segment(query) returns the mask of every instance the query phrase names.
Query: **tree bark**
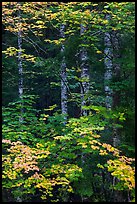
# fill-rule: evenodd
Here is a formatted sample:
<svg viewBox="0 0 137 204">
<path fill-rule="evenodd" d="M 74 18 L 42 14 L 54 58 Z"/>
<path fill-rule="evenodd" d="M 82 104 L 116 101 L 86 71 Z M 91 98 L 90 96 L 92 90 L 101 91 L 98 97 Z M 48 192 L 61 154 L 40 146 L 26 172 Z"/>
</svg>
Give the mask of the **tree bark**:
<svg viewBox="0 0 137 204">
<path fill-rule="evenodd" d="M 61 106 L 62 114 L 66 115 L 64 117 L 65 122 L 67 119 L 68 110 L 67 105 L 67 79 L 66 66 L 66 62 L 64 54 L 65 48 L 64 44 L 62 44 L 61 49 L 62 56 L 61 69 Z M 60 36 L 61 38 L 65 38 L 65 32 L 64 34 L 65 26 L 63 23 L 60 28 Z"/>
<path fill-rule="evenodd" d="M 23 121 L 24 120 L 23 117 L 23 97 L 22 99 L 23 95 L 23 73 L 22 58 L 22 39 L 21 24 L 21 12 L 20 8 L 21 6 L 21 2 L 19 2 L 17 3 L 18 13 L 18 65 L 19 81 L 18 85 L 19 97 L 21 102 L 20 103 L 21 107 L 20 108 L 20 115 L 19 120 L 21 126 Z M 22 198 L 18 196 L 16 199 L 17 202 L 22 202 Z"/>
<path fill-rule="evenodd" d="M 119 77 L 120 73 L 120 66 L 118 62 L 117 64 L 117 60 L 119 56 L 119 46 L 118 39 L 116 36 L 116 32 L 110 32 L 112 33 L 106 32 L 104 38 L 105 49 L 104 51 L 105 55 L 104 62 L 106 71 L 105 69 L 104 81 L 105 85 L 106 103 L 106 108 L 111 110 L 113 106 L 113 108 L 114 108 L 118 102 L 118 97 L 119 97 L 116 92 L 114 94 L 114 92 L 110 87 L 110 85 L 109 85 L 112 79 L 112 75 L 114 77 Z M 119 143 L 120 143 L 119 136 L 117 128 L 113 127 L 115 128 L 112 128 L 112 143 L 114 147 L 118 147 Z M 113 201 L 116 202 L 120 202 L 124 201 L 123 195 L 121 191 L 115 190 L 114 189 L 113 196 Z M 119 182 L 117 178 L 115 177 L 113 177 L 112 185 L 115 186 L 115 184 Z M 110 20 L 110 15 L 108 14 L 106 14 L 106 20 Z"/>
<path fill-rule="evenodd" d="M 120 80 L 120 65 L 119 61 L 118 61 L 120 57 L 120 53 L 119 38 L 117 31 L 113 31 L 112 34 L 112 38 L 113 54 L 113 76 L 115 80 L 115 82 Z M 114 128 L 113 131 L 113 146 L 117 148 L 120 143 L 120 139 L 119 132 L 117 128 Z M 115 108 L 119 105 L 120 101 L 120 96 L 118 91 L 113 91 L 113 108 Z"/>
<path fill-rule="evenodd" d="M 85 47 L 81 47 L 80 52 L 80 59 L 81 75 L 81 116 L 87 116 L 88 114 L 86 109 L 85 111 L 82 107 L 87 105 L 88 98 L 89 84 L 89 73 L 88 56 L 87 51 Z M 86 27 L 82 24 L 81 23 L 80 31 L 80 35 L 83 36 L 84 36 L 84 32 L 86 31 Z M 81 156 L 81 160 L 83 168 L 85 164 L 85 159 L 86 159 L 84 154 L 82 152 Z M 86 198 L 85 196 L 81 195 L 81 198 L 82 202 L 85 202 Z M 84 39 L 82 42 L 83 44 L 86 43 Z M 82 137 L 84 137 L 83 135 Z"/>
<path fill-rule="evenodd" d="M 20 103 L 21 107 L 20 110 L 21 114 L 19 120 L 21 124 L 23 121 L 23 73 L 22 58 L 22 38 L 21 23 L 21 12 L 20 7 L 21 5 L 19 1 L 18 4 L 18 65 L 19 81 L 18 87 L 20 102 L 21 100 L 21 105 Z"/>
<path fill-rule="evenodd" d="M 112 78 L 112 71 L 113 67 L 112 60 L 112 51 L 111 34 L 109 32 L 105 32 L 104 39 L 104 43 L 105 47 L 104 52 L 105 56 L 104 59 L 105 68 L 104 81 L 105 90 L 106 98 L 106 102 L 105 100 L 106 107 L 107 109 L 111 109 L 112 107 L 112 89 L 111 89 L 109 84 Z M 106 20 L 110 20 L 110 15 L 106 14 Z"/>
<path fill-rule="evenodd" d="M 87 101 L 86 96 L 88 99 L 87 95 L 89 90 L 89 72 L 88 57 L 87 51 L 85 47 L 82 47 L 80 51 L 81 67 L 81 81 L 82 79 L 81 86 L 81 101 L 82 99 L 81 106 L 81 115 L 86 116 L 87 114 L 87 110 L 83 110 L 82 107 L 87 105 Z M 85 34 L 84 33 L 86 29 L 86 27 L 81 24 L 80 34 L 81 36 Z M 84 40 L 83 43 L 85 43 Z"/>
<path fill-rule="evenodd" d="M 112 37 L 113 53 L 113 75 L 115 82 L 119 81 L 120 79 L 120 64 L 118 60 L 119 60 L 120 56 L 120 48 L 119 37 L 120 37 L 118 32 L 117 31 L 113 31 L 112 33 Z M 114 108 L 119 105 L 120 101 L 120 95 L 118 91 L 113 91 L 113 106 Z"/>
</svg>

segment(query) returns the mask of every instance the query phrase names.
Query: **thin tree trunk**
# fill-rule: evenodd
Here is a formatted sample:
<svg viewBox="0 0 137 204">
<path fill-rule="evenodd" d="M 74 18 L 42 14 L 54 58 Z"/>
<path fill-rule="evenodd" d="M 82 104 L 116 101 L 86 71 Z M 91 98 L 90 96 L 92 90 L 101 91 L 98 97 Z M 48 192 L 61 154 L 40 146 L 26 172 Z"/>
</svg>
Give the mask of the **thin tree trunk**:
<svg viewBox="0 0 137 204">
<path fill-rule="evenodd" d="M 117 37 L 116 39 L 116 34 L 115 32 L 111 32 L 111 34 L 108 32 L 106 32 L 104 37 L 105 51 L 104 49 L 105 56 L 104 60 L 105 68 L 106 69 L 105 72 L 104 79 L 105 85 L 106 103 L 106 108 L 111 110 L 113 106 L 114 109 L 114 104 L 117 102 L 115 101 L 118 95 L 110 88 L 110 85 L 109 85 L 112 79 L 112 75 L 115 77 L 119 77 L 120 71 L 120 66 L 117 62 L 117 58 L 119 57 L 119 45 Z M 112 139 L 112 143 L 114 147 L 117 147 L 119 144 L 120 143 L 119 136 L 117 129 L 114 127 L 112 131 L 112 135 L 113 135 Z M 113 193 L 113 197 L 112 201 L 115 202 L 123 202 L 124 200 L 122 193 L 123 192 L 117 191 L 119 190 L 114 190 Z M 113 177 L 112 185 L 114 186 L 119 182 L 117 178 L 115 177 Z M 106 19 L 109 20 L 110 20 L 110 15 L 108 14 L 106 14 Z"/>
<path fill-rule="evenodd" d="M 109 84 L 112 78 L 112 71 L 113 67 L 112 60 L 112 51 L 111 34 L 109 32 L 105 32 L 104 41 L 105 48 L 104 53 L 105 54 L 104 61 L 105 67 L 104 82 L 105 88 L 106 100 L 105 104 L 106 102 L 106 107 L 107 109 L 111 109 L 112 107 L 112 89 L 111 89 Z M 109 20 L 110 20 L 110 15 L 106 14 L 106 19 Z"/>
<path fill-rule="evenodd" d="M 66 66 L 66 62 L 64 54 L 65 48 L 64 44 L 62 44 L 61 50 L 62 56 L 63 60 L 62 58 L 61 69 L 61 106 L 62 114 L 66 115 L 64 117 L 65 122 L 67 119 L 68 110 L 67 105 L 67 79 Z M 61 38 L 65 38 L 64 29 L 65 31 L 65 26 L 63 23 L 60 28 L 60 36 Z"/>
<path fill-rule="evenodd" d="M 111 34 L 108 32 L 105 33 L 104 41 L 105 47 L 105 57 L 104 61 L 105 65 L 105 69 L 106 69 L 104 77 L 105 84 L 106 102 L 106 106 L 108 109 L 114 108 L 118 105 L 119 101 L 119 96 L 118 92 L 115 92 L 110 88 L 109 83 L 111 82 L 112 76 L 116 78 L 116 80 L 118 80 L 120 76 L 120 65 L 117 61 L 120 56 L 119 53 L 119 45 L 117 33 L 116 31 L 113 31 Z M 116 128 L 113 128 L 113 139 L 112 137 L 113 142 L 112 142 L 114 147 L 116 147 L 118 146 L 120 142 L 118 132 Z M 106 14 L 106 19 L 109 20 L 110 20 L 110 15 Z"/>
<path fill-rule="evenodd" d="M 119 81 L 120 77 L 120 64 L 118 60 L 119 60 L 120 56 L 119 38 L 118 35 L 117 31 L 113 31 L 112 33 L 112 37 L 113 53 L 113 76 L 115 79 L 115 81 Z M 117 128 L 114 128 L 113 137 L 113 146 L 117 148 L 120 143 L 120 139 L 119 132 Z M 120 97 L 119 92 L 115 91 L 113 91 L 113 108 L 114 108 L 119 105 L 120 99 Z"/>
<path fill-rule="evenodd" d="M 88 56 L 87 51 L 85 47 L 81 47 L 80 52 L 80 59 L 81 75 L 81 116 L 87 116 L 88 114 L 86 109 L 85 111 L 82 107 L 87 105 L 88 98 L 89 84 L 89 73 Z M 84 32 L 86 31 L 86 27 L 82 24 L 81 23 L 80 31 L 80 35 L 83 36 L 84 36 Z M 83 168 L 84 168 L 85 163 L 85 159 L 86 159 L 84 154 L 82 152 L 81 156 L 81 160 Z M 85 196 L 81 195 L 81 198 L 82 202 L 85 202 L 86 198 Z M 86 44 L 85 40 L 83 40 L 82 43 L 85 44 Z"/>
<path fill-rule="evenodd" d="M 19 21 L 18 26 L 18 51 L 19 49 L 18 54 L 18 65 L 19 81 L 18 87 L 20 102 L 21 100 L 21 106 L 20 110 L 21 114 L 19 120 L 21 124 L 23 121 L 23 73 L 22 58 L 22 39 L 21 24 L 21 12 L 20 7 L 21 5 L 19 1 L 18 3 L 18 23 Z"/>
<path fill-rule="evenodd" d="M 82 107 L 87 105 L 87 101 L 86 103 L 88 97 L 87 96 L 89 89 L 89 71 L 88 58 L 87 51 L 85 47 L 82 47 L 80 51 L 81 67 L 81 81 L 82 79 L 81 86 L 81 101 L 82 99 L 81 106 L 81 115 L 87 116 L 85 115 L 87 115 L 87 110 L 83 110 Z M 80 34 L 81 36 L 85 34 L 84 33 L 86 29 L 86 27 L 81 24 Z"/>
<path fill-rule="evenodd" d="M 23 73 L 22 58 L 22 39 L 21 24 L 21 12 L 20 8 L 21 6 L 21 2 L 19 2 L 17 3 L 18 13 L 18 51 L 19 49 L 18 54 L 18 66 L 19 80 L 18 87 L 20 102 L 21 100 L 20 104 L 21 108 L 20 106 L 20 115 L 19 120 L 21 126 L 23 121 L 24 120 L 23 117 L 23 97 L 22 99 L 23 95 Z M 22 202 L 22 198 L 18 196 L 16 199 L 17 202 Z"/>
<path fill-rule="evenodd" d="M 113 31 L 112 34 L 112 38 L 113 54 L 113 76 L 116 82 L 120 80 L 120 64 L 119 60 L 120 56 L 120 46 L 119 39 L 120 37 L 118 32 L 117 31 Z M 118 91 L 114 91 L 113 94 L 113 106 L 114 108 L 118 106 L 120 102 L 120 95 Z"/>
<path fill-rule="evenodd" d="M 113 99 L 112 96 L 112 89 L 110 88 L 110 84 L 112 77 L 113 64 L 112 62 L 113 58 L 112 60 L 113 55 L 112 48 L 112 40 L 111 36 L 112 37 L 110 33 L 109 32 L 105 32 L 104 37 L 104 47 L 105 45 L 104 54 L 105 55 L 104 58 L 105 71 L 104 78 L 104 82 L 105 98 L 106 96 L 105 100 L 105 104 L 107 109 L 111 110 L 112 106 Z M 110 21 L 110 15 L 108 14 L 107 13 L 105 17 L 106 19 L 106 20 Z M 113 177 L 112 185 L 114 186 L 115 182 L 115 177 Z M 113 199 L 115 194 L 112 190 L 113 197 Z M 109 130 L 109 128 L 106 129 Z M 113 141 L 113 138 L 112 139 Z M 110 194 L 111 196 L 111 193 Z"/>
</svg>

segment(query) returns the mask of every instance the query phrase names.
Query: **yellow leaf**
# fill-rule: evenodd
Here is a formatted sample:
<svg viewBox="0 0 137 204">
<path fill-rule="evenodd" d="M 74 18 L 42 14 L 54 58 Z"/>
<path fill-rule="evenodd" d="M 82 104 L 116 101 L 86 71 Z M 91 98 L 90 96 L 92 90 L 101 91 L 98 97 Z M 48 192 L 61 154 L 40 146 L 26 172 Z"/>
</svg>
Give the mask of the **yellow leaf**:
<svg viewBox="0 0 137 204">
<path fill-rule="evenodd" d="M 101 54 L 103 52 L 98 50 L 96 52 L 97 54 Z"/>
</svg>

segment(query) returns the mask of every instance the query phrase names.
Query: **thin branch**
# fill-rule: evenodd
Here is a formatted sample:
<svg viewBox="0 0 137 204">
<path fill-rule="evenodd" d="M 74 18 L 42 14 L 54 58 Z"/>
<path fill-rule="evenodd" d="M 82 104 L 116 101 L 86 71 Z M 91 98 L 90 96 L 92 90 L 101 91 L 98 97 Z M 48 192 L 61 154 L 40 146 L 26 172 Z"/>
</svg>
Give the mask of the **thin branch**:
<svg viewBox="0 0 137 204">
<path fill-rule="evenodd" d="M 27 35 L 27 37 L 31 42 L 31 44 L 35 45 L 34 44 L 42 51 L 47 54 L 45 50 L 41 48 L 38 44 L 29 37 Z"/>
</svg>

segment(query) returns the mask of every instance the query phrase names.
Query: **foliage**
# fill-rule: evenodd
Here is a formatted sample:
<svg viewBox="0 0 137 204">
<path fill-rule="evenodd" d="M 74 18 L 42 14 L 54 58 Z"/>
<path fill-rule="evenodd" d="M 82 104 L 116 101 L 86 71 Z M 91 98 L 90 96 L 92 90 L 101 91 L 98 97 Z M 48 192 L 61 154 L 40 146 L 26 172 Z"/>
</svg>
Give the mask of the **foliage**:
<svg viewBox="0 0 137 204">
<path fill-rule="evenodd" d="M 3 202 L 18 202 L 19 200 L 27 202 L 78 202 L 115 202 L 115 197 L 121 194 L 121 201 L 135 202 L 135 169 L 134 158 L 135 150 L 134 146 L 135 112 L 135 62 L 134 45 L 135 31 L 135 2 L 35 2 L 2 2 L 2 32 L 3 36 L 2 41 L 2 95 L 2 115 L 3 119 L 2 124 L 2 164 L 3 172 L 2 176 Z M 115 71 L 113 66 L 113 76 L 109 85 L 113 92 L 113 96 L 117 96 L 117 102 L 111 110 L 105 109 L 104 72 L 105 74 L 104 61 L 104 33 L 118 33 L 120 49 L 118 54 L 114 44 L 113 49 L 114 55 L 119 55 L 118 58 L 113 57 L 112 62 L 120 66 L 120 71 L 119 76 L 115 75 Z M 62 55 L 60 51 L 63 42 L 65 49 L 64 56 L 66 60 L 68 103 L 68 121 L 64 125 L 64 117 L 60 112 L 61 103 L 60 94 L 61 80 L 60 75 L 60 71 Z M 80 51 L 83 47 L 86 49 L 88 57 L 90 88 L 84 99 L 89 103 L 85 106 L 81 107 L 81 90 L 83 79 L 81 79 L 81 68 Z M 23 96 L 19 101 L 18 92 L 18 82 L 20 78 L 18 71 L 18 52 L 22 52 L 21 56 L 23 71 Z M 120 135 L 120 143 L 117 148 L 112 146 L 112 141 L 114 130 Z M 18 33 L 20 29 L 22 36 L 22 50 L 18 49 Z M 60 25 L 65 24 L 65 38 L 60 38 Z M 86 27 L 85 31 L 81 36 L 80 31 L 81 24 Z M 81 117 L 81 109 L 86 110 L 88 115 Z M 104 19 L 107 14 L 112 18 L 109 20 Z M 20 11 L 20 19 L 18 15 Z M 22 122 L 19 118 L 23 118 Z"/>
<path fill-rule="evenodd" d="M 48 201 L 65 201 L 69 198 L 70 194 L 75 192 L 81 196 L 85 196 L 89 197 L 95 195 L 95 190 L 93 190 L 93 186 L 95 186 L 101 190 L 102 186 L 99 185 L 104 182 L 100 174 L 103 170 L 111 172 L 111 175 L 119 179 L 119 182 L 113 188 L 117 190 L 128 190 L 133 191 L 134 187 L 134 168 L 131 164 L 134 160 L 121 155 L 120 151 L 109 144 L 103 143 L 102 144 L 100 136 L 97 132 L 102 130 L 102 127 L 96 124 L 96 114 L 86 117 L 81 117 L 78 119 L 71 118 L 68 122 L 65 128 L 63 121 L 63 117 L 56 113 L 51 116 L 44 114 L 36 122 L 37 126 L 36 133 L 40 132 L 39 137 L 35 134 L 34 125 L 29 125 L 29 123 L 23 124 L 27 129 L 21 133 L 14 131 L 14 132 L 9 128 L 13 125 L 11 120 L 8 121 L 7 131 L 4 131 L 3 148 L 3 189 L 11 189 L 15 200 L 18 196 L 22 199 L 27 201 L 29 195 L 31 200 L 36 195 L 43 200 Z M 54 109 L 56 105 L 49 107 L 46 111 L 50 111 Z M 96 111 L 105 109 L 98 107 L 92 107 Z M 44 125 L 45 132 L 42 132 L 41 127 Z M 94 178 L 95 173 L 100 180 L 96 181 L 96 177 Z M 19 134 L 22 135 L 20 139 L 15 136 Z M 27 137 L 24 140 L 23 136 L 24 132 Z M 18 129 L 16 123 L 16 130 Z M 32 120 L 34 116 L 30 119 Z"/>
</svg>

